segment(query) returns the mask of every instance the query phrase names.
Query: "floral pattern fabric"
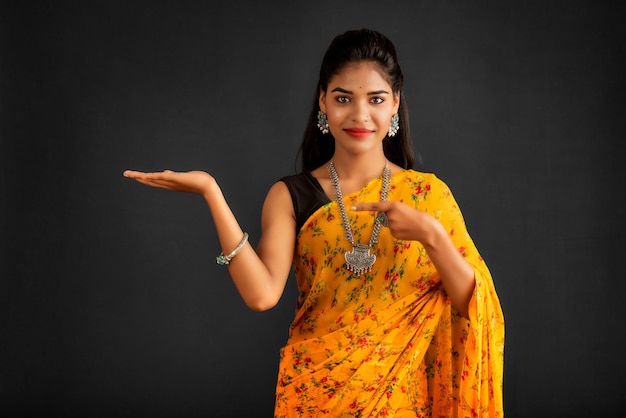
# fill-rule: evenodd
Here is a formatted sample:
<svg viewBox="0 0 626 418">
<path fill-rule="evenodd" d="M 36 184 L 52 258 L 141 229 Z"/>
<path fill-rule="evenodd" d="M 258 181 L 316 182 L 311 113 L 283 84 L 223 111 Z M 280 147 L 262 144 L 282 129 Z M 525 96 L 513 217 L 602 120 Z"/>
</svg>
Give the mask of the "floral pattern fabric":
<svg viewBox="0 0 626 418">
<path fill-rule="evenodd" d="M 461 317 L 451 305 L 436 270 L 420 242 L 396 240 L 386 228 L 382 228 L 378 242 L 372 249 L 377 258 L 371 272 L 356 275 L 346 269 L 344 254 L 352 245 L 346 240 L 338 205 L 334 201 L 320 207 L 299 230 L 293 265 L 300 293 L 286 346 L 282 348 L 276 394 L 275 417 L 503 417 L 502 388 L 504 340 L 504 318 L 490 273 L 469 235 L 457 204 L 447 185 L 433 174 L 408 170 L 392 175 L 389 201 L 399 201 L 430 214 L 444 226 L 457 249 L 474 269 L 476 283 L 469 307 L 469 319 Z M 376 213 L 352 211 L 349 216 L 355 243 L 369 243 Z M 343 197 L 347 208 L 358 202 L 379 202 L 383 178 L 376 178 L 359 191 Z"/>
</svg>

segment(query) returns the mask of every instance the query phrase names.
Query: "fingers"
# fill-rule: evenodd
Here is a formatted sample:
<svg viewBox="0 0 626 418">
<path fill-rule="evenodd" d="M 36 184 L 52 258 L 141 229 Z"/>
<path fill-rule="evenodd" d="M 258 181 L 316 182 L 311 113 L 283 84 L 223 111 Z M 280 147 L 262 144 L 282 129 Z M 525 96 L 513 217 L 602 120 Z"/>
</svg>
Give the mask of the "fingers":
<svg viewBox="0 0 626 418">
<path fill-rule="evenodd" d="M 142 178 L 146 178 L 150 173 L 143 172 L 132 170 L 125 170 L 123 174 L 126 177 L 135 179 Z"/>
<path fill-rule="evenodd" d="M 161 172 L 143 172 L 132 170 L 125 170 L 122 174 L 126 177 L 136 179 L 143 179 L 158 180 L 163 179 L 167 180 L 177 173 L 170 170 L 165 170 Z"/>
<path fill-rule="evenodd" d="M 176 182 L 172 181 L 173 177 L 176 173 L 170 170 L 165 170 L 162 172 L 150 172 L 150 173 L 131 170 L 125 170 L 123 174 L 125 177 L 133 179 L 140 183 L 148 186 L 160 188 L 171 189 L 174 187 L 175 183 Z"/>
<path fill-rule="evenodd" d="M 173 183 L 165 180 L 153 179 L 135 178 L 136 181 L 145 185 L 155 187 L 168 189 L 172 189 L 173 187 Z"/>
<path fill-rule="evenodd" d="M 393 202 L 368 202 L 364 203 L 359 203 L 349 209 L 352 211 L 368 211 L 381 212 L 385 212 L 391 209 L 393 205 Z"/>
<path fill-rule="evenodd" d="M 359 211 L 378 212 L 377 217 L 377 222 L 384 227 L 389 227 L 389 219 L 386 212 L 392 208 L 392 202 L 371 202 L 367 203 L 359 203 L 351 207 L 351 211 Z"/>
</svg>

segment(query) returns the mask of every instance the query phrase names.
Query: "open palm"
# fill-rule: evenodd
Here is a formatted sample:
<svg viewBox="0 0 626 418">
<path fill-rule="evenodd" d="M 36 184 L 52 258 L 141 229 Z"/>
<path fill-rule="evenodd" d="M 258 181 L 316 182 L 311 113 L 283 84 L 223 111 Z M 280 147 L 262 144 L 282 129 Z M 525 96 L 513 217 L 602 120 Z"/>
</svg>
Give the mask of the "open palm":
<svg viewBox="0 0 626 418">
<path fill-rule="evenodd" d="M 124 175 L 148 186 L 162 188 L 175 191 L 199 194 L 204 196 L 207 192 L 210 186 L 216 180 L 210 175 L 203 171 L 175 172 L 170 170 L 166 170 L 161 172 L 144 172 L 129 170 L 125 170 Z"/>
</svg>

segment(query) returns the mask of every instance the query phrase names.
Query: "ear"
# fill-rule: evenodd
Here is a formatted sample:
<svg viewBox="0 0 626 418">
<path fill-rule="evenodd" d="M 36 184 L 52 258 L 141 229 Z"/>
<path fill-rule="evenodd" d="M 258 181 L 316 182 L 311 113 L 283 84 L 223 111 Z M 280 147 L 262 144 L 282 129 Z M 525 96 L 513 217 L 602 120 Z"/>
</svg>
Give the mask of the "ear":
<svg viewBox="0 0 626 418">
<path fill-rule="evenodd" d="M 398 92 L 393 94 L 393 114 L 396 114 L 398 111 L 400 103 L 400 92 Z"/>
<path fill-rule="evenodd" d="M 319 100 L 318 101 L 320 109 L 323 113 L 326 113 L 326 102 L 325 104 L 326 96 L 326 92 L 322 90 L 320 90 Z"/>
</svg>

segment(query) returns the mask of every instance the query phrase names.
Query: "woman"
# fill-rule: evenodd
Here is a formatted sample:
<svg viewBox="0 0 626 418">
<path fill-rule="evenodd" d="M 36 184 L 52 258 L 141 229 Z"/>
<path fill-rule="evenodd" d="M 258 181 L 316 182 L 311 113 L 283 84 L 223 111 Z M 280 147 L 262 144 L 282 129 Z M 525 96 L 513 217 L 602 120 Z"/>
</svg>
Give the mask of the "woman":
<svg viewBox="0 0 626 418">
<path fill-rule="evenodd" d="M 216 260 L 226 266 L 245 303 L 258 312 L 272 308 L 282 295 L 291 267 L 295 272 L 300 294 L 287 345 L 282 349 L 276 393 L 275 417 L 411 416 L 503 417 L 502 390 L 504 319 L 490 274 L 467 232 L 462 215 L 448 187 L 433 174 L 414 171 L 407 108 L 402 95 L 403 78 L 392 42 L 380 33 L 366 29 L 344 32 L 332 41 L 323 59 L 311 115 L 301 147 L 303 172 L 277 181 L 269 190 L 262 211 L 262 235 L 256 250 L 251 247 L 213 177 L 203 171 L 147 173 L 127 171 L 125 175 L 147 185 L 202 195 L 209 205 L 224 252 Z"/>
</svg>

